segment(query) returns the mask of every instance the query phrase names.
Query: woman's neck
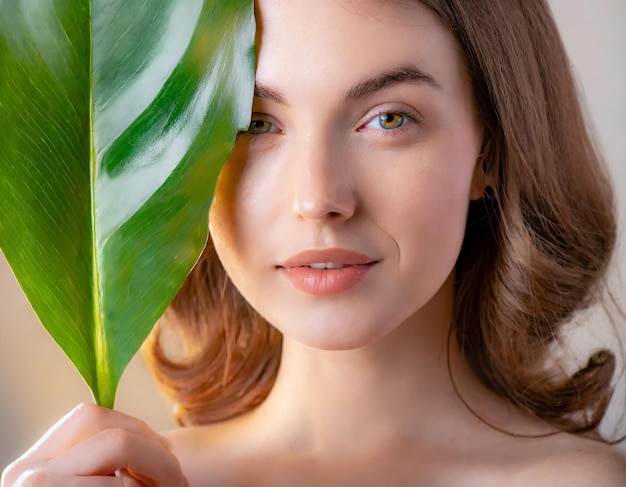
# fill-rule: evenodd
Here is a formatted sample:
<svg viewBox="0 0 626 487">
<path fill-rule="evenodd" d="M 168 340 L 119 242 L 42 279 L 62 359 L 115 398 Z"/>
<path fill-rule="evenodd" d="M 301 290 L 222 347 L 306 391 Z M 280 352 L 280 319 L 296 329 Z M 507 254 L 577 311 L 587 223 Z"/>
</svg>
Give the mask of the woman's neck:
<svg viewBox="0 0 626 487">
<path fill-rule="evenodd" d="M 479 422 L 465 407 L 455 392 L 448 369 L 448 362 L 452 366 L 455 381 L 460 391 L 472 391 L 467 398 L 477 404 L 501 402 L 480 383 L 461 358 L 453 338 L 448 346 L 449 327 L 452 320 L 453 288 L 452 277 L 427 306 L 385 337 L 358 350 L 331 351 L 317 350 L 285 338 L 280 372 L 270 396 L 249 418 L 271 426 L 282 425 L 271 433 L 274 440 L 282 435 L 292 450 L 313 453 L 321 450 L 327 454 L 354 449 L 355 444 L 370 451 L 377 446 L 442 436 L 442 432 L 459 426 L 459 421 Z"/>
</svg>

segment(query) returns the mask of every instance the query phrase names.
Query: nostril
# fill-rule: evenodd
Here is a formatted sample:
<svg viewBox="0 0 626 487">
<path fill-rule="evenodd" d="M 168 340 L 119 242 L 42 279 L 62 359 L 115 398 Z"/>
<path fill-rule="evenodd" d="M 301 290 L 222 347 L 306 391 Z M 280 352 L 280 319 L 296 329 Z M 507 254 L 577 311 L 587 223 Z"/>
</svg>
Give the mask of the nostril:
<svg viewBox="0 0 626 487">
<path fill-rule="evenodd" d="M 325 219 L 330 220 L 337 221 L 350 218 L 355 210 L 356 202 L 352 193 L 344 190 L 339 191 L 338 188 L 329 188 L 328 185 L 319 185 L 300 186 L 295 192 L 292 209 L 298 216 L 308 220 L 320 221 Z"/>
</svg>

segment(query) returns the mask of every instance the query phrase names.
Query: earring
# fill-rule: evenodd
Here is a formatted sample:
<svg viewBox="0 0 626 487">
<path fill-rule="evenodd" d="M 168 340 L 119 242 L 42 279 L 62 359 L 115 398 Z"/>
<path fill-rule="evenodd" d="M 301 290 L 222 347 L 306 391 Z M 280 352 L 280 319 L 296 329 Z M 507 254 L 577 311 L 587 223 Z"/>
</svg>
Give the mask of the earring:
<svg viewBox="0 0 626 487">
<path fill-rule="evenodd" d="M 495 192 L 493 188 L 491 186 L 487 185 L 485 188 L 484 193 L 485 197 L 490 199 L 494 199 L 495 197 Z"/>
</svg>

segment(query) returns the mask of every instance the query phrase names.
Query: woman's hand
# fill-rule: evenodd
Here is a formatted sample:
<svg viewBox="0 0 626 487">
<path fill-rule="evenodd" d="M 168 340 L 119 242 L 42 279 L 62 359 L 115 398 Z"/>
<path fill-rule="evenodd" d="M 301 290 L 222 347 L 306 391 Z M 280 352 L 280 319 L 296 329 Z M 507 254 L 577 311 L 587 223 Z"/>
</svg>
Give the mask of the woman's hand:
<svg viewBox="0 0 626 487">
<path fill-rule="evenodd" d="M 28 451 L 3 472 L 0 487 L 93 487 L 139 487 L 143 486 L 184 487 L 189 485 L 182 473 L 179 462 L 173 454 L 169 443 L 165 438 L 151 430 L 145 423 L 119 412 L 92 405 L 84 404 L 77 407 L 55 425 Z"/>
</svg>

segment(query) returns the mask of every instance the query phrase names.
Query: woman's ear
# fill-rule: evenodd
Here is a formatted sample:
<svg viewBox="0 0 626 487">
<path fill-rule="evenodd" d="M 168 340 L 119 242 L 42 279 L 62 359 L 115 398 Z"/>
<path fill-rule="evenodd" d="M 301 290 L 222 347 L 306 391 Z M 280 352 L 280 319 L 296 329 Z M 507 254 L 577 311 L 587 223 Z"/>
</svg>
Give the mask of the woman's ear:
<svg viewBox="0 0 626 487">
<path fill-rule="evenodd" d="M 496 180 L 486 159 L 485 153 L 482 152 L 477 159 L 474 170 L 470 194 L 470 200 L 475 201 L 485 197 L 493 198 L 495 191 L 495 186 Z"/>
</svg>

